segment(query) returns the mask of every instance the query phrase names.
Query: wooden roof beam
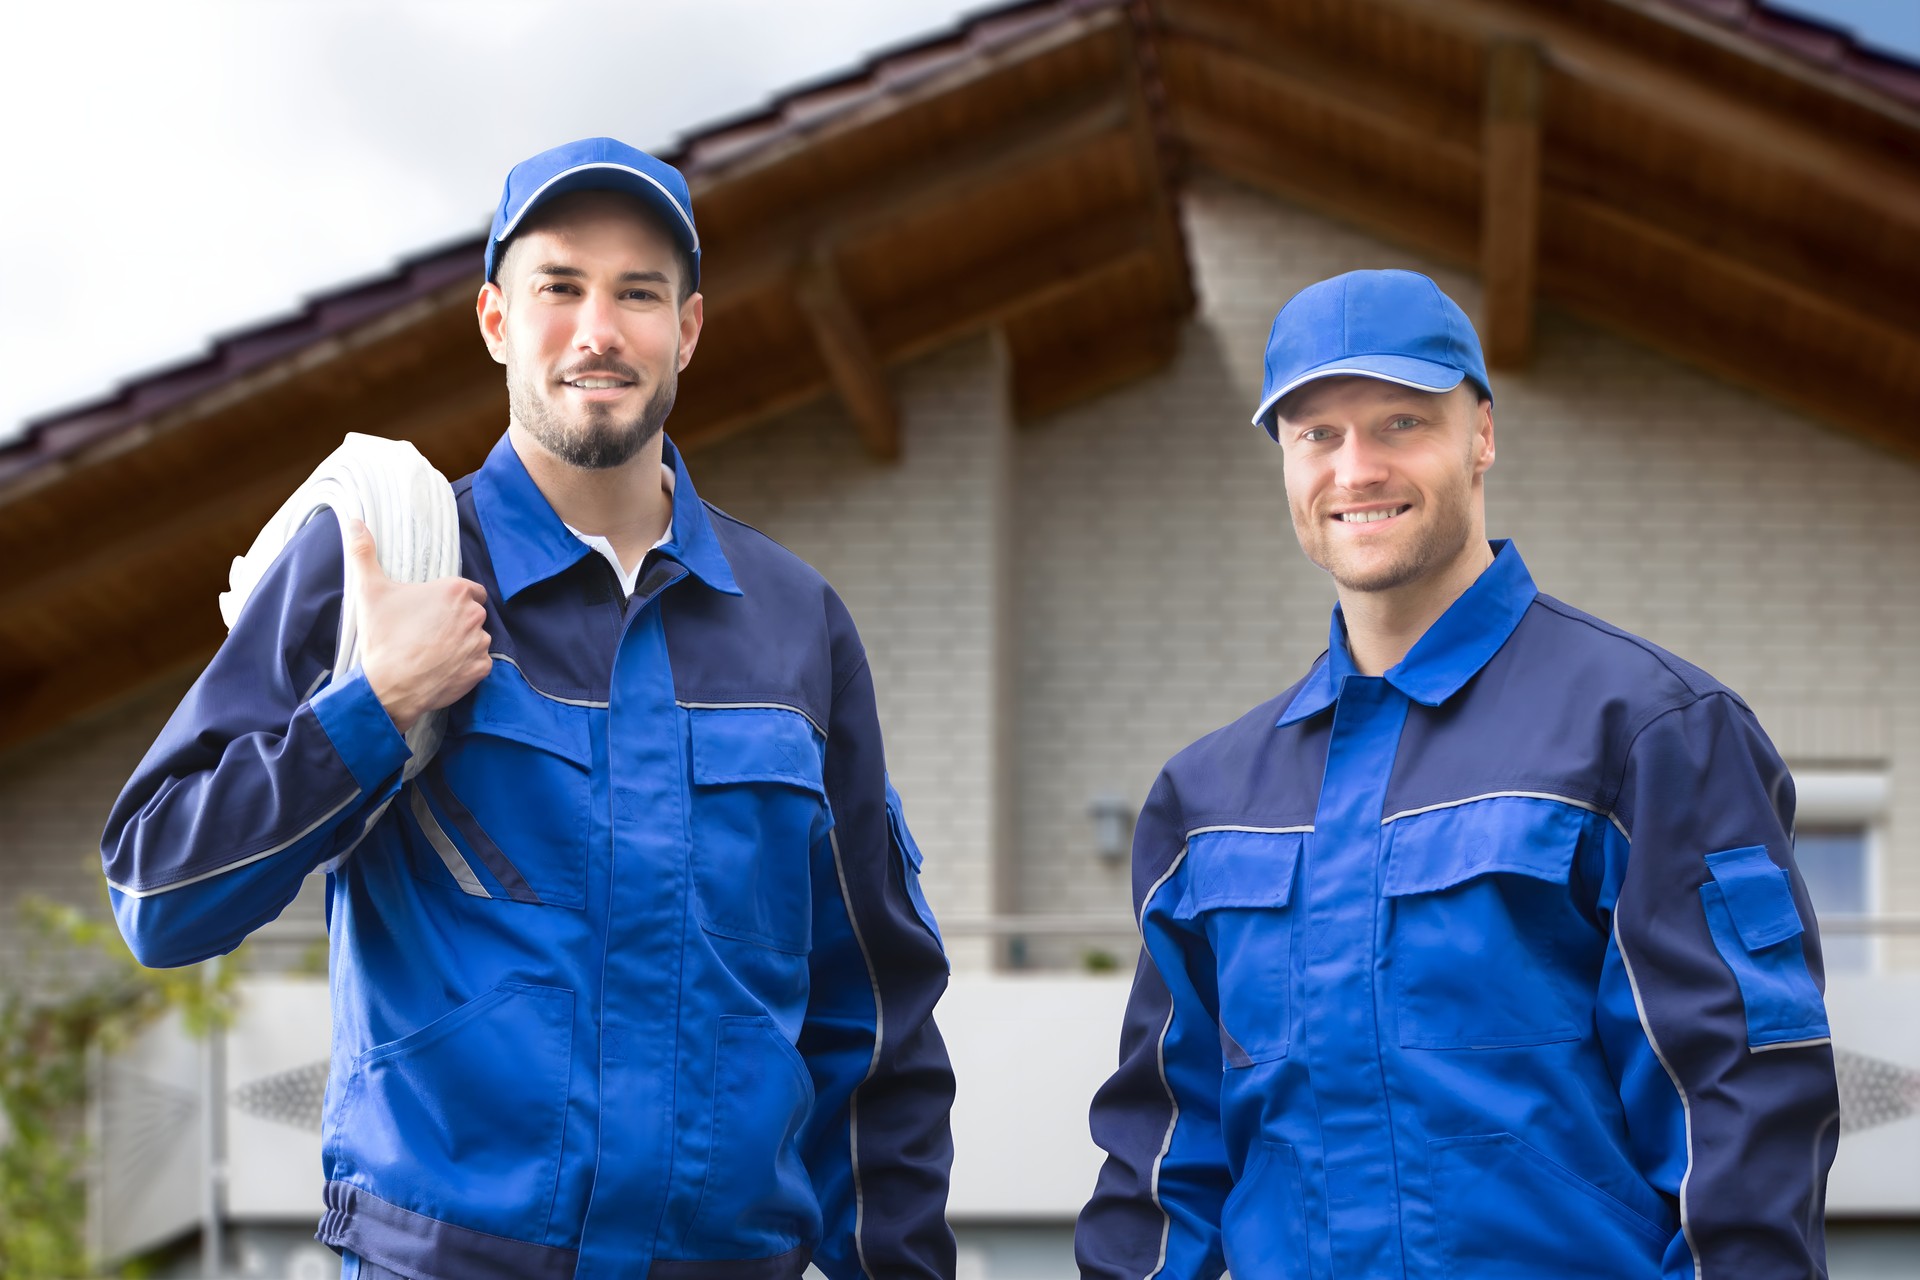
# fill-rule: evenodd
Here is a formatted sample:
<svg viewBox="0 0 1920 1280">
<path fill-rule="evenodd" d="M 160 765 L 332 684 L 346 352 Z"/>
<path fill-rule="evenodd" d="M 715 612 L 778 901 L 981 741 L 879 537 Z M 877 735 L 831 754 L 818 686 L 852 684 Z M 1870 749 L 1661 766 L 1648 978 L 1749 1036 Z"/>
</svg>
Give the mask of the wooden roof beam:
<svg viewBox="0 0 1920 1280">
<path fill-rule="evenodd" d="M 1130 9 L 1131 55 L 1124 60 L 1127 99 L 1130 111 L 1130 133 L 1137 164 L 1148 192 L 1155 252 L 1166 270 L 1179 314 L 1190 314 L 1196 302 L 1186 244 L 1176 200 L 1177 156 L 1168 154 L 1178 145 L 1166 129 L 1165 90 L 1159 70 L 1160 53 L 1156 40 L 1138 8 Z"/>
<path fill-rule="evenodd" d="M 1543 60 L 1538 46 L 1526 41 L 1496 40 L 1488 50 L 1482 177 L 1483 187 L 1480 238 L 1483 295 L 1480 331 L 1489 365 L 1501 368 L 1524 368 L 1531 354 L 1538 257 L 1541 163 Z"/>
<path fill-rule="evenodd" d="M 1673 122 L 1673 127 L 1768 167 L 1796 173 L 1804 180 L 1842 193 L 1908 226 L 1920 227 L 1920 178 L 1911 165 L 1785 113 L 1646 60 L 1635 51 L 1594 35 L 1556 6 L 1516 0 L 1452 0 L 1441 6 L 1426 0 L 1369 0 L 1370 4 L 1398 12 L 1418 25 L 1461 31 L 1483 42 L 1505 37 L 1532 40 L 1546 48 L 1553 68 Z M 1888 112 L 1905 114 L 1896 104 L 1888 103 Z"/>
<path fill-rule="evenodd" d="M 1151 206 L 1116 209 L 1098 220 L 1059 230 L 1042 240 L 984 264 L 956 263 L 950 275 L 917 288 L 910 296 L 868 315 L 864 328 L 880 365 L 911 358 L 987 326 L 1004 323 L 1058 300 L 1114 272 L 1126 270 L 1158 251 L 1160 241 Z M 674 438 L 684 448 L 693 452 L 801 405 L 838 386 L 822 367 L 822 353 L 804 346 L 775 353 L 760 353 L 751 371 L 702 373 L 713 393 L 691 396 L 683 384 L 682 408 Z M 1169 315 L 1178 310 L 1177 299 L 1168 299 Z"/>
<path fill-rule="evenodd" d="M 817 250 L 797 281 L 795 296 L 836 389 L 870 457 L 892 463 L 900 458 L 900 412 L 866 329 L 843 289 L 829 252 Z"/>
</svg>

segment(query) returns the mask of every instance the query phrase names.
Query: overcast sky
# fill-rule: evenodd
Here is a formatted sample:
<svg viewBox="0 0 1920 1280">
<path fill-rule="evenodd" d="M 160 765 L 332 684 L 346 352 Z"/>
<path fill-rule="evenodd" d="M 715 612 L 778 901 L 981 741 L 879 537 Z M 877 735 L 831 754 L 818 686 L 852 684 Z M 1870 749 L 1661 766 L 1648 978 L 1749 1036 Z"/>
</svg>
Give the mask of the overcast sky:
<svg viewBox="0 0 1920 1280">
<path fill-rule="evenodd" d="M 288 312 L 305 295 L 382 271 L 403 254 L 484 230 L 508 167 L 543 147 L 575 137 L 608 134 L 660 149 L 691 128 L 744 111 L 789 86 L 852 66 L 870 52 L 948 28 L 981 0 L 98 0 L 0 6 L 0 173 L 7 175 L 0 224 L 0 440 L 27 419 L 102 395 L 131 376 L 198 354 L 212 337 Z M 1852 26 L 1864 37 L 1920 57 L 1920 0 L 1774 0 Z"/>
</svg>

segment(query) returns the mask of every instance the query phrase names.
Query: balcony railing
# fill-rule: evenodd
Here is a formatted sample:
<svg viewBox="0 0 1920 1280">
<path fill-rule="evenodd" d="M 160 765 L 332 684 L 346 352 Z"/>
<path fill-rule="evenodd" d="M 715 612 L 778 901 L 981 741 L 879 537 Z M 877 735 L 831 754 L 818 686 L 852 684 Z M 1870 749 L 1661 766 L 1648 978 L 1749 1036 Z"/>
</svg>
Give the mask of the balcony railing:
<svg viewBox="0 0 1920 1280">
<path fill-rule="evenodd" d="M 1108 913 L 1039 913 L 997 914 L 940 914 L 939 921 L 943 934 L 960 937 L 1106 937 L 1138 934 L 1131 917 Z M 1823 935 L 1846 936 L 1920 937 L 1920 913 L 1884 913 L 1867 915 L 1832 915 L 1820 917 L 1819 930 Z"/>
</svg>

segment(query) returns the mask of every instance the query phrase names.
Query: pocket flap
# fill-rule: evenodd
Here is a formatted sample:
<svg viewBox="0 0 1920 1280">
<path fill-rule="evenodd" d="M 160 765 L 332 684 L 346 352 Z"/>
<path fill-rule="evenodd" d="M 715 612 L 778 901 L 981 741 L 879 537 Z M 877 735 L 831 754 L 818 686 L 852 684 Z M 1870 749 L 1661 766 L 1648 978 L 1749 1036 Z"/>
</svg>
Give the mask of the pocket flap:
<svg viewBox="0 0 1920 1280">
<path fill-rule="evenodd" d="M 1309 832 L 1283 831 L 1214 830 L 1191 833 L 1188 839 L 1186 889 L 1173 914 L 1185 920 L 1207 910 L 1230 907 L 1279 908 L 1289 905 L 1299 857 Z"/>
<path fill-rule="evenodd" d="M 924 866 L 923 855 L 904 818 L 904 803 L 888 775 L 885 779 L 885 793 L 889 826 L 893 837 L 908 865 L 917 874 Z"/>
<path fill-rule="evenodd" d="M 807 718 L 796 711 L 771 707 L 689 709 L 693 780 L 702 786 L 754 782 L 775 782 L 803 788 L 823 795 L 824 742 Z"/>
<path fill-rule="evenodd" d="M 592 768 L 592 748 L 585 710 L 552 701 L 532 688 L 515 665 L 496 659 L 490 673 L 473 691 L 450 708 L 447 729 L 449 735 L 482 733 L 517 741 L 561 757 L 584 769 Z"/>
<path fill-rule="evenodd" d="M 1752 952 L 1766 948 L 1804 933 L 1804 927 L 1793 899 L 1787 872 L 1773 862 L 1765 847 L 1755 846 L 1712 853 L 1705 858 L 1712 877 L 1721 890 L 1728 913 L 1743 944 Z"/>
<path fill-rule="evenodd" d="M 1381 894 L 1391 897 L 1437 892 L 1489 873 L 1515 874 L 1555 884 L 1567 884 L 1581 835 L 1596 815 L 1561 801 L 1529 797 L 1496 797 L 1410 815 L 1391 821 L 1391 840 Z"/>
</svg>

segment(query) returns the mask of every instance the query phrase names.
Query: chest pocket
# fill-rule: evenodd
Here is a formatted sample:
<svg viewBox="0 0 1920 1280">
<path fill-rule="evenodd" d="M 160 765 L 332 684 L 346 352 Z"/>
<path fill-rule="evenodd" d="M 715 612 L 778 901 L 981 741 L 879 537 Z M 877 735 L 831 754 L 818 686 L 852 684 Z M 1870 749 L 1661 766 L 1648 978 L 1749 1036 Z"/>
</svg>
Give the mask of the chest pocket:
<svg viewBox="0 0 1920 1280">
<path fill-rule="evenodd" d="M 497 661 L 489 675 L 450 711 L 443 747 L 400 800 L 416 838 L 408 841 L 411 870 L 424 880 L 479 896 L 578 909 L 584 907 L 588 833 L 592 802 L 590 709 L 558 702 L 534 691 L 514 665 Z"/>
<path fill-rule="evenodd" d="M 1578 909 L 1569 886 L 1573 865 L 1584 840 L 1602 839 L 1606 818 L 1558 801 L 1503 796 L 1398 819 L 1390 823 L 1382 894 L 1393 903 L 1388 946 L 1400 1046 L 1419 1049 L 1489 1049 L 1577 1040 L 1589 1029 L 1606 941 Z"/>
<path fill-rule="evenodd" d="M 1289 1048 L 1293 981 L 1291 953 L 1295 929 L 1294 888 L 1306 832 L 1217 831 L 1195 832 L 1189 837 L 1184 891 L 1173 912 L 1176 919 L 1194 922 L 1203 930 L 1215 957 L 1220 1039 L 1224 1065 L 1231 1070 L 1285 1057 Z"/>
<path fill-rule="evenodd" d="M 807 953 L 811 942 L 810 850 L 831 826 L 823 783 L 824 740 L 806 717 L 791 709 L 757 708 L 689 709 L 692 781 L 693 863 L 697 919 L 709 933 L 751 942 L 783 952 Z"/>
</svg>

